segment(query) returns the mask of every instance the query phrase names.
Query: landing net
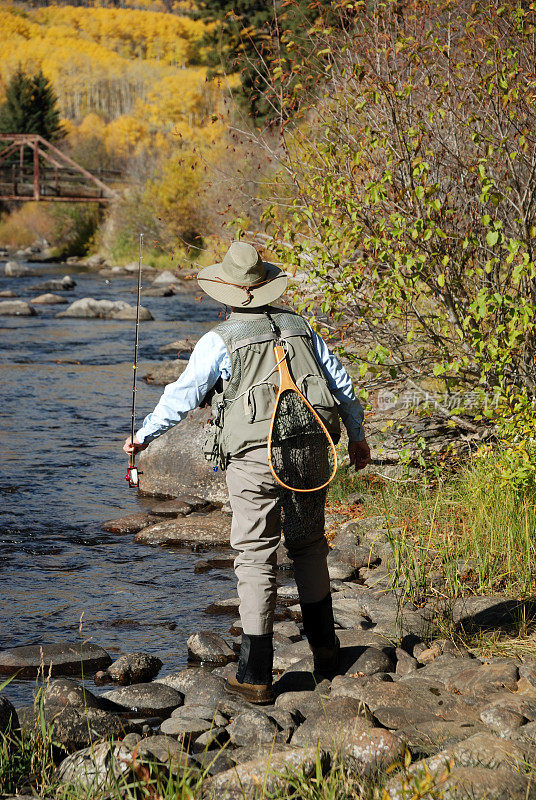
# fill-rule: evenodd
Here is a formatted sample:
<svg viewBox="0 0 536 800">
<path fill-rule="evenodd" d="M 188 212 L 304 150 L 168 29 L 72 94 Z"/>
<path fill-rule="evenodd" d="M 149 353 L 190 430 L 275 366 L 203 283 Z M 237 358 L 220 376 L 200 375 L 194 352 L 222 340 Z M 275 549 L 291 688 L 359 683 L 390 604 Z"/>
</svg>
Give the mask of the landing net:
<svg viewBox="0 0 536 800">
<path fill-rule="evenodd" d="M 271 458 L 273 471 L 281 483 L 287 487 L 300 491 L 313 491 L 321 487 L 330 480 L 334 469 L 334 455 L 330 441 L 315 416 L 295 391 L 287 390 L 282 393 L 275 412 L 271 437 Z"/>
</svg>

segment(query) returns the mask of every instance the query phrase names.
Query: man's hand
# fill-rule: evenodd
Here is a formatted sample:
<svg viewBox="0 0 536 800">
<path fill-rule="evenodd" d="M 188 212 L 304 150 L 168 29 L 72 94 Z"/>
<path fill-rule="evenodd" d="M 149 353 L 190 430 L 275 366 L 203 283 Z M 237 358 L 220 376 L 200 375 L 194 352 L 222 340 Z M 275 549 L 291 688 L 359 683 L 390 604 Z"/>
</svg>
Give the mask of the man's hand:
<svg viewBox="0 0 536 800">
<path fill-rule="evenodd" d="M 148 443 L 140 443 L 134 435 L 133 441 L 130 436 L 126 440 L 123 449 L 129 456 L 134 455 L 148 447 Z"/>
<path fill-rule="evenodd" d="M 357 441 L 349 442 L 348 450 L 350 461 L 350 465 L 354 465 L 356 471 L 360 470 L 367 466 L 371 461 L 370 448 L 365 439 L 361 441 Z"/>
</svg>

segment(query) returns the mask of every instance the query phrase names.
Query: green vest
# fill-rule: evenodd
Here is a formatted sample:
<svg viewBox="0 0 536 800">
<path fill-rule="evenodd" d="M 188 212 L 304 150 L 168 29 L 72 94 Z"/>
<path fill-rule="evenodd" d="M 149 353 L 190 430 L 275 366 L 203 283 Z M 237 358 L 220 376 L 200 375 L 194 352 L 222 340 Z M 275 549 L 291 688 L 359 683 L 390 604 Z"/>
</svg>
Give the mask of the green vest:
<svg viewBox="0 0 536 800">
<path fill-rule="evenodd" d="M 231 360 L 231 376 L 221 392 L 215 392 L 212 398 L 212 421 L 204 448 L 205 457 L 216 465 L 225 468 L 230 458 L 240 452 L 267 444 L 271 419 L 279 384 L 279 376 L 273 349 L 276 339 L 266 313 L 248 313 L 232 312 L 229 319 L 217 325 L 214 329 L 223 339 Z M 323 372 L 316 359 L 310 330 L 303 318 L 295 313 L 270 307 L 270 315 L 288 348 L 287 361 L 294 381 L 322 419 L 335 442 L 340 438 L 340 422 L 336 402 L 329 388 Z"/>
</svg>

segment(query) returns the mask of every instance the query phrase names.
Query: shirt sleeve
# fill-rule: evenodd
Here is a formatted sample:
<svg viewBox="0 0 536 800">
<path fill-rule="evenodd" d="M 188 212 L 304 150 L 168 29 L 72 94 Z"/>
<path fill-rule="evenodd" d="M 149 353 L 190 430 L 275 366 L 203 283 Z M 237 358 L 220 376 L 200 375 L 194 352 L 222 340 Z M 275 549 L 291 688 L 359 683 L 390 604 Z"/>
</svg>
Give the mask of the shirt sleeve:
<svg viewBox="0 0 536 800">
<path fill-rule="evenodd" d="M 136 434 L 139 443 L 148 443 L 178 423 L 192 410 L 197 407 L 207 393 L 213 387 L 220 376 L 225 380 L 230 379 L 231 369 L 230 358 L 222 338 L 215 331 L 210 331 L 199 340 L 194 348 L 185 371 L 176 381 L 167 385 L 154 411 L 145 417 L 143 424 Z"/>
<path fill-rule="evenodd" d="M 355 393 L 350 376 L 338 359 L 329 349 L 324 341 L 314 330 L 310 328 L 312 336 L 314 351 L 333 395 L 339 403 L 339 413 L 347 431 L 350 441 L 360 441 L 366 438 L 363 425 L 364 415 L 363 408 Z"/>
</svg>

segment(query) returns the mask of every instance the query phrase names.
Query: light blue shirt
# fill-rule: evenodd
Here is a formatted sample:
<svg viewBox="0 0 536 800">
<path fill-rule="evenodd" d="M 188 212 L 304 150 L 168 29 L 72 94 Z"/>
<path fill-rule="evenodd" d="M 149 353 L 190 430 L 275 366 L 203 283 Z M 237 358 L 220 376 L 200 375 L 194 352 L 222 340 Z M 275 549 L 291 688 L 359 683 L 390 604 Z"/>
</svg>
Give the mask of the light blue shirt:
<svg viewBox="0 0 536 800">
<path fill-rule="evenodd" d="M 209 331 L 197 343 L 191 355 L 186 369 L 176 381 L 167 385 L 154 411 L 145 417 L 143 424 L 136 436 L 140 443 L 150 442 L 181 421 L 192 410 L 197 407 L 220 377 L 224 380 L 229 380 L 231 373 L 231 361 L 223 339 L 214 331 Z M 355 394 L 350 377 L 337 358 L 331 352 L 321 337 L 310 328 L 316 357 L 326 378 L 330 390 L 339 404 L 338 411 L 347 430 L 350 441 L 359 441 L 365 438 L 363 427 L 363 409 Z"/>
</svg>

